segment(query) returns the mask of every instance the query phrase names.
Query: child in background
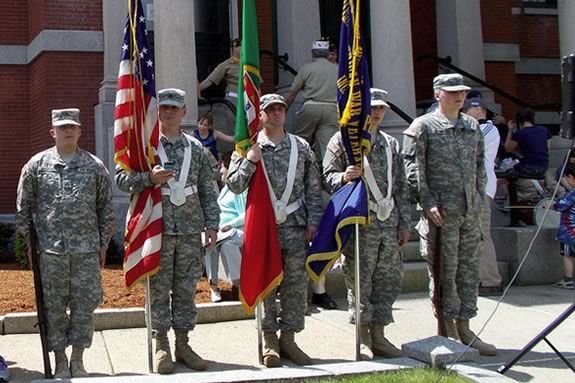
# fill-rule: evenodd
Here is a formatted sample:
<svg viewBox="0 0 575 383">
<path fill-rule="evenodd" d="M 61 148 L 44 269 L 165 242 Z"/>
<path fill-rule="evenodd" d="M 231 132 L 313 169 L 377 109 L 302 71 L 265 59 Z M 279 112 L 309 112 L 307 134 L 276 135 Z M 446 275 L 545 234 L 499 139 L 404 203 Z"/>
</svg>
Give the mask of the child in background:
<svg viewBox="0 0 575 383">
<path fill-rule="evenodd" d="M 209 149 L 211 153 L 218 162 L 220 160 L 217 148 L 217 140 L 222 140 L 230 143 L 234 143 L 234 137 L 225 134 L 217 130 L 213 129 L 213 118 L 211 114 L 207 113 L 199 118 L 198 123 L 198 128 L 193 131 L 193 137 L 199 140 L 203 146 Z"/>
<path fill-rule="evenodd" d="M 561 185 L 568 193 L 555 204 L 554 209 L 561 213 L 561 219 L 557 237 L 560 242 L 560 253 L 563 258 L 564 272 L 564 278 L 555 283 L 555 287 L 574 290 L 575 288 L 573 280 L 573 272 L 575 264 L 575 165 L 571 164 L 566 167 L 565 173 L 561 180 Z"/>
</svg>

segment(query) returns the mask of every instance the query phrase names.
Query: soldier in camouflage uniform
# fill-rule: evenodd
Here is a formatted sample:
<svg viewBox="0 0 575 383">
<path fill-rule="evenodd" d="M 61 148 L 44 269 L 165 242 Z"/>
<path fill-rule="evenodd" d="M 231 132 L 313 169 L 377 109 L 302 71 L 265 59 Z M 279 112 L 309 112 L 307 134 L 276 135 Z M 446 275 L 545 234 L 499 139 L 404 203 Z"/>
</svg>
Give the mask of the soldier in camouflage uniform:
<svg viewBox="0 0 575 383">
<path fill-rule="evenodd" d="M 205 230 L 209 248 L 215 245 L 220 211 L 217 202 L 218 192 L 214 174 L 210 166 L 209 156 L 199 141 L 181 132 L 180 123 L 186 111 L 184 100 L 185 92 L 178 89 L 164 89 L 159 91 L 160 145 L 158 152 L 162 165 L 157 165 L 149 172 L 130 172 L 117 167 L 115 179 L 120 190 L 130 193 L 137 193 L 148 187 L 162 184 L 163 230 L 159 272 L 150 277 L 152 326 L 156 341 L 156 369 L 161 374 L 172 373 L 175 368 L 168 340 L 167 332 L 173 327 L 176 336 L 175 351 L 176 361 L 182 362 L 193 370 L 205 370 L 208 364 L 188 346 L 188 332 L 194 329 L 197 313 L 195 303 L 196 286 L 203 272 L 201 232 Z"/>
<path fill-rule="evenodd" d="M 281 312 L 277 314 L 275 290 L 264 302 L 265 316 L 262 324 L 265 339 L 264 364 L 268 367 L 276 367 L 281 365 L 280 352 L 299 365 L 311 364 L 311 359 L 295 343 L 294 334 L 304 329 L 307 277 L 305 270 L 306 251 L 322 215 L 322 201 L 320 191 L 320 178 L 314 154 L 307 143 L 302 139 L 285 132 L 284 127 L 286 102 L 282 96 L 275 94 L 268 94 L 261 97 L 260 121 L 264 128 L 259 134 L 257 141 L 248 152 L 246 159 L 234 152 L 228 176 L 227 185 L 232 192 L 238 194 L 247 189 L 251 178 L 256 169 L 256 163 L 263 159 L 271 187 L 276 197 L 282 196 L 290 179 L 289 170 L 290 155 L 295 149 L 293 145 L 297 146 L 297 164 L 292 170 L 295 174 L 292 192 L 286 205 L 281 211 L 276 211 L 276 222 L 283 262 L 284 278 L 280 286 L 280 302 Z M 279 341 L 277 335 L 277 329 L 281 330 Z M 286 212 L 295 208 L 291 214 Z"/>
<path fill-rule="evenodd" d="M 483 136 L 476 119 L 459 112 L 465 100 L 465 91 L 470 89 L 463 84 L 463 77 L 457 74 L 438 75 L 433 82 L 435 98 L 438 102 L 438 109 L 414 120 L 406 132 L 406 151 L 412 155 L 406 157 L 409 180 L 417 179 L 417 197 L 424 213 L 416 228 L 420 234 L 422 256 L 429 262 L 429 274 L 432 275 L 432 261 L 437 239 L 437 227 L 442 227 L 441 250 L 443 261 L 442 279 L 443 291 L 442 303 L 448 336 L 457 339 L 479 350 L 482 355 L 495 355 L 497 350 L 494 346 L 481 341 L 469 328 L 469 319 L 475 316 L 477 311 L 477 291 L 479 282 L 480 216 L 486 181 Z M 435 287 L 430 283 L 432 295 Z"/>
<path fill-rule="evenodd" d="M 106 250 L 113 234 L 115 221 L 113 207 L 110 175 L 101 161 L 93 155 L 79 148 L 77 144 L 81 133 L 78 109 L 52 110 L 52 128 L 49 132 L 55 140 L 55 146 L 33 156 L 23 168 L 18 187 L 16 223 L 19 231 L 29 243 L 29 225 L 33 219 L 38 236 L 39 262 L 46 310 L 48 349 L 54 351 L 56 364 L 55 378 L 83 377 L 88 376 L 83 365 L 83 350 L 91 346 L 94 327 L 94 311 L 102 299 L 100 268 L 105 265 Z M 71 360 L 69 366 L 65 349 L 72 344 Z M 31 263 L 32 251 L 28 245 L 28 258 Z"/>
<path fill-rule="evenodd" d="M 371 359 L 373 354 L 386 357 L 400 357 L 402 352 L 384 337 L 384 327 L 393 322 L 392 306 L 401 291 L 402 265 L 399 247 L 408 241 L 410 236 L 410 206 L 402 159 L 399 154 L 399 145 L 396 139 L 376 128 L 372 135 L 372 147 L 367 159 L 378 189 L 375 193 L 369 183 L 371 216 L 370 225 L 360 227 L 360 251 L 361 323 L 361 355 L 363 359 Z M 361 176 L 362 168 L 356 165 L 350 165 L 342 140 L 341 133 L 337 132 L 330 141 L 323 162 L 323 176 L 332 193 L 344 184 Z M 371 88 L 372 124 L 377 127 L 383 119 L 388 105 L 386 101 L 387 92 L 380 89 Z M 350 297 L 350 306 L 353 306 L 354 268 L 353 246 L 354 238 L 352 234 L 344 251 L 346 255 L 343 265 L 343 270 Z M 388 183 L 391 182 L 391 192 L 389 200 L 394 203 L 388 207 L 388 217 L 377 214 L 383 203 L 378 204 L 375 194 L 387 197 Z M 388 169 L 391 165 L 391 179 L 388 179 Z M 388 164 L 388 152 L 392 161 Z"/>
</svg>

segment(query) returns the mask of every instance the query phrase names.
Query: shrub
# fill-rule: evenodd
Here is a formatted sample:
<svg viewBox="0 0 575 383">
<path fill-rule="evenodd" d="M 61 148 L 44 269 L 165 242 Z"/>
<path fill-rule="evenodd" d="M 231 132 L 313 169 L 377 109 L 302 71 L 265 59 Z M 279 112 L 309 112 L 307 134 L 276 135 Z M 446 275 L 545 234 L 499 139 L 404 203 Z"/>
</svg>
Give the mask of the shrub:
<svg viewBox="0 0 575 383">
<path fill-rule="evenodd" d="M 15 229 L 13 223 L 0 223 L 0 261 L 14 261 L 14 239 Z"/>
<path fill-rule="evenodd" d="M 123 247 L 120 247 L 115 239 L 116 238 L 112 238 L 108 246 L 106 258 L 106 264 L 114 265 L 118 265 L 123 263 L 123 256 L 124 252 Z"/>
</svg>

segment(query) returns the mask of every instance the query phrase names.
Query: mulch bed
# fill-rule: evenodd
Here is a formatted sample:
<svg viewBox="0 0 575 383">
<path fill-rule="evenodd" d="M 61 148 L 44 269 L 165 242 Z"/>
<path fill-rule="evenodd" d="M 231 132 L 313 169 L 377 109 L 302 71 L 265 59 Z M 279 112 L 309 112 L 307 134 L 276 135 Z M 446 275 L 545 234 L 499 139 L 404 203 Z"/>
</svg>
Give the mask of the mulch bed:
<svg viewBox="0 0 575 383">
<path fill-rule="evenodd" d="M 35 312 L 35 298 L 32 271 L 24 270 L 16 263 L 0 263 L 0 316 L 10 313 L 25 312 Z M 118 265 L 105 266 L 102 272 L 102 281 L 104 293 L 103 303 L 98 308 L 121 308 L 144 307 L 145 299 L 144 285 L 140 284 L 130 289 L 125 287 L 122 267 Z M 210 303 L 210 290 L 207 280 L 204 276 L 197 285 L 196 303 Z M 232 285 L 221 281 L 219 285 L 223 301 L 228 301 L 238 300 L 237 291 L 232 289 Z"/>
</svg>

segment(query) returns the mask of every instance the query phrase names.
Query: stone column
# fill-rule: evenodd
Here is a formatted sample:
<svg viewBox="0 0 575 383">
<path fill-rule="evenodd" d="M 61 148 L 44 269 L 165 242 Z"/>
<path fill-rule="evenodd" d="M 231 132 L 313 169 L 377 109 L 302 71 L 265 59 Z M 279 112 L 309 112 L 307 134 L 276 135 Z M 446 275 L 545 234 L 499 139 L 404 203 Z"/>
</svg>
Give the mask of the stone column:
<svg viewBox="0 0 575 383">
<path fill-rule="evenodd" d="M 391 101 L 412 117 L 416 115 L 412 48 L 410 22 L 410 13 L 409 2 L 392 0 L 370 1 L 371 32 L 372 86 L 387 90 Z M 386 116 L 382 124 L 395 135 L 399 134 L 408 124 L 401 117 L 390 111 Z"/>
<path fill-rule="evenodd" d="M 297 71 L 303 65 L 312 61 L 311 50 L 312 42 L 321 38 L 319 6 L 319 1 L 311 2 L 308 0 L 293 0 L 289 1 L 277 1 L 277 52 L 280 56 L 287 52 L 289 56 L 287 63 Z M 285 96 L 289 90 L 295 76 L 288 72 L 280 68 L 278 75 L 278 79 L 277 92 Z M 301 91 L 294 101 L 287 114 L 285 127 L 289 132 L 293 132 L 295 119 L 295 114 L 301 107 Z"/>
<path fill-rule="evenodd" d="M 112 173 L 114 168 L 113 128 L 114 122 L 113 115 L 115 104 L 115 97 L 120 55 L 123 38 L 123 30 L 127 13 L 127 3 L 115 0 L 104 0 L 102 5 L 103 11 L 104 47 L 104 78 L 100 86 L 99 93 L 99 102 L 95 107 L 95 131 L 96 155 L 101 159 Z"/>
<path fill-rule="evenodd" d="M 575 2 L 571 0 L 558 0 L 559 30 L 560 50 L 561 58 L 575 52 L 575 23 L 572 22 L 575 18 Z"/>
<path fill-rule="evenodd" d="M 481 79 L 485 78 L 483 46 L 481 27 L 480 1 L 442 0 L 436 0 L 436 15 L 438 54 L 441 57 L 451 56 L 453 60 L 453 64 Z"/>
<path fill-rule="evenodd" d="M 114 0 L 103 0 L 102 4 L 103 14 L 104 44 L 104 77 L 99 90 L 99 103 L 94 107 L 95 117 L 95 132 L 96 154 L 104 163 L 113 177 L 115 165 L 114 160 L 114 147 L 113 143 L 114 131 L 114 112 L 117 81 L 121 48 L 123 43 L 124 27 L 127 14 L 127 2 Z M 114 182 L 112 182 L 113 194 L 113 201 L 116 218 L 116 233 L 112 239 L 119 256 L 123 256 L 123 246 L 126 214 L 129 204 L 129 195 L 118 190 Z"/>
<path fill-rule="evenodd" d="M 312 61 L 311 50 L 312 42 L 321 38 L 319 7 L 318 2 L 311 2 L 308 0 L 293 0 L 289 1 L 277 1 L 277 38 L 278 54 L 282 55 L 287 52 L 289 56 L 288 64 L 297 70 L 303 65 Z M 279 69 L 279 76 L 278 89 L 282 90 L 290 87 L 294 77 L 291 73 Z"/>
<path fill-rule="evenodd" d="M 179 88 L 186 91 L 186 99 L 187 113 L 183 121 L 183 125 L 188 127 L 196 124 L 198 115 L 197 98 L 197 75 L 195 42 L 194 1 L 186 0 L 154 0 L 154 32 L 156 83 L 156 89 L 169 88 Z"/>
</svg>

